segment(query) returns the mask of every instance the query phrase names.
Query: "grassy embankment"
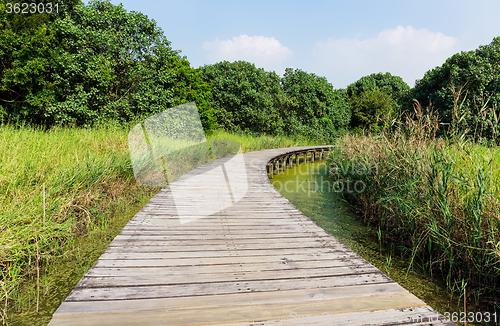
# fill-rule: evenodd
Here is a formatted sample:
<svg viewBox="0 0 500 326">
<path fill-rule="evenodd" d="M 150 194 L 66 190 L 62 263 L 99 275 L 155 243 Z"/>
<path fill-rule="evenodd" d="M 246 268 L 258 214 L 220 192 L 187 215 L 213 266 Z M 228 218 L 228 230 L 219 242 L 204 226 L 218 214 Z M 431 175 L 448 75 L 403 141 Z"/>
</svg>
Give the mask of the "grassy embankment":
<svg viewBox="0 0 500 326">
<path fill-rule="evenodd" d="M 452 137 L 452 140 L 436 139 L 436 120 L 417 111 L 418 119 L 407 122 L 394 133 L 378 135 L 347 135 L 338 139 L 336 148 L 329 160 L 337 169 L 334 178 L 338 180 L 360 180 L 357 189 L 363 191 L 348 193 L 344 192 L 344 197 L 356 207 L 366 222 L 373 226 L 381 239 L 397 249 L 410 262 L 409 268 L 418 267 L 431 274 L 437 271 L 443 276 L 450 290 L 460 296 L 465 295 L 474 305 L 485 305 L 500 309 L 498 301 L 500 294 L 500 149 L 495 145 L 478 144 L 459 137 Z"/>
<path fill-rule="evenodd" d="M 57 128 L 46 131 L 34 128 L 0 125 L 0 253 L 0 318 L 5 318 L 7 310 L 13 299 L 18 300 L 21 286 L 26 280 L 37 278 L 37 261 L 40 268 L 49 266 L 58 256 L 71 254 L 68 249 L 78 236 L 96 229 L 105 229 L 113 213 L 124 211 L 128 205 L 140 202 L 156 193 L 160 188 L 140 186 L 135 182 L 128 151 L 128 128 L 95 128 L 91 129 Z M 244 152 L 270 148 L 317 144 L 313 141 L 292 139 L 285 137 L 237 135 L 217 130 L 209 138 L 230 139 L 238 141 Z M 43 184 L 45 184 L 45 216 L 43 206 Z"/>
</svg>

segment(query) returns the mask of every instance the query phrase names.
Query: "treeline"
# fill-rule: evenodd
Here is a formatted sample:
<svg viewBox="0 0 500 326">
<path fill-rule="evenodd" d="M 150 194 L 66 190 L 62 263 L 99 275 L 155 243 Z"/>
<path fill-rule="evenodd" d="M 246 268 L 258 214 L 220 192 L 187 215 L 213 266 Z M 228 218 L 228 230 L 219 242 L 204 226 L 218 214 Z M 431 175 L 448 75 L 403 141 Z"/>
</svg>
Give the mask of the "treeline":
<svg viewBox="0 0 500 326">
<path fill-rule="evenodd" d="M 410 115 L 417 100 L 427 112 L 433 110 L 446 131 L 452 125 L 472 137 L 493 139 L 498 136 L 498 124 L 500 96 L 500 38 L 495 38 L 492 43 L 475 50 L 454 55 L 441 66 L 427 72 L 412 90 L 400 77 L 385 73 L 378 73 L 363 77 L 345 89 L 335 89 L 325 78 L 297 69 L 287 69 L 283 77 L 244 61 L 224 62 L 193 69 L 185 56 L 172 49 L 171 45 L 155 22 L 138 12 L 128 12 L 122 7 L 100 0 L 85 5 L 77 0 L 58 0 L 59 14 L 6 14 L 4 2 L 0 10 L 0 120 L 4 122 L 25 123 L 47 126 L 62 125 L 89 126 L 99 124 L 120 124 L 133 122 L 180 104 L 196 101 L 205 130 L 221 128 L 230 131 L 300 136 L 328 140 L 349 129 L 357 131 L 368 129 L 375 132 L 392 127 Z"/>
<path fill-rule="evenodd" d="M 210 103 L 210 85 L 201 79 L 201 71 L 191 67 L 189 61 L 174 50 L 155 22 L 138 12 L 128 12 L 121 6 L 116 6 L 106 1 L 93 1 L 86 5 L 77 0 L 58 0 L 59 14 L 6 14 L 4 2 L 0 9 L 0 54 L 2 63 L 0 81 L 0 117 L 4 120 L 48 126 L 61 125 L 83 126 L 104 123 L 120 123 L 137 120 L 149 115 L 186 102 L 196 101 L 205 128 L 211 128 L 215 120 Z"/>
</svg>

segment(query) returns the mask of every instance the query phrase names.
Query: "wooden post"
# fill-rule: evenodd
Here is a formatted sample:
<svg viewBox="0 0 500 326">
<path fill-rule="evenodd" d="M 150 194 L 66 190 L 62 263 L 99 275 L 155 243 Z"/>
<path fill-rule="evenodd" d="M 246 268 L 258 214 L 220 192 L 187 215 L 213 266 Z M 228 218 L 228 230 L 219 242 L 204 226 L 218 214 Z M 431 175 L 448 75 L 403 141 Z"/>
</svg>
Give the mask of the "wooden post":
<svg viewBox="0 0 500 326">
<path fill-rule="evenodd" d="M 292 168 L 293 166 L 293 156 L 291 153 L 288 158 L 288 162 L 289 168 Z"/>
<path fill-rule="evenodd" d="M 269 166 L 268 164 L 269 168 L 269 178 L 272 179 L 273 177 L 273 162 L 270 162 Z"/>
<path fill-rule="evenodd" d="M 36 260 L 37 278 L 37 290 L 36 307 L 36 311 L 38 314 L 39 310 L 39 254 L 38 239 L 37 235 L 36 228 L 34 229 L 35 233 L 36 252 Z"/>
<path fill-rule="evenodd" d="M 319 160 L 322 161 L 323 154 L 323 150 L 322 149 L 319 153 Z"/>
<path fill-rule="evenodd" d="M 314 149 L 311 153 L 311 163 L 314 163 L 315 159 L 316 152 Z"/>
<path fill-rule="evenodd" d="M 283 157 L 282 160 L 282 171 L 285 172 L 286 168 L 286 163 L 287 157 Z"/>
<path fill-rule="evenodd" d="M 275 166 L 274 170 L 274 174 L 279 174 L 279 160 L 277 160 L 274 162 L 276 166 Z"/>
<path fill-rule="evenodd" d="M 308 163 L 307 162 L 307 151 L 303 153 L 303 158 L 304 156 L 303 163 L 304 164 Z"/>
</svg>

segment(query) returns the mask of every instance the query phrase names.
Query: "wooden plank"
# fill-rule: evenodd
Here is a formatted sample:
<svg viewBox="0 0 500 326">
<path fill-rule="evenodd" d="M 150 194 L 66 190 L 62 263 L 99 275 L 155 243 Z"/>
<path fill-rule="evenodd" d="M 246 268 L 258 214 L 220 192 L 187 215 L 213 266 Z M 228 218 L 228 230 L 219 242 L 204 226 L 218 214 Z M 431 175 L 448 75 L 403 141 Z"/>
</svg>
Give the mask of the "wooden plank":
<svg viewBox="0 0 500 326">
<path fill-rule="evenodd" d="M 118 240 L 128 240 L 140 237 L 155 241 L 156 240 L 162 240 L 180 236 L 184 238 L 194 236 L 202 236 L 205 238 L 208 236 L 224 236 L 233 233 L 244 237 L 247 236 L 267 236 L 271 234 L 278 236 L 285 235 L 292 237 L 302 237 L 306 236 L 313 237 L 316 235 L 321 236 L 326 236 L 323 232 L 309 228 L 310 229 L 295 230 L 276 228 L 275 230 L 269 229 L 261 229 L 257 230 L 251 229 L 244 229 L 234 230 L 231 228 L 224 228 L 222 227 L 218 229 L 206 230 L 171 230 L 163 232 L 163 234 L 147 234 L 133 235 L 119 234 L 114 238 Z"/>
<path fill-rule="evenodd" d="M 91 302 L 65 302 L 57 312 L 57 315 L 113 313 L 134 312 L 141 312 L 155 310 L 161 310 L 167 307 L 171 310 L 178 309 L 193 309 L 215 307 L 223 307 L 236 305 L 243 306 L 247 305 L 264 304 L 286 302 L 294 302 L 299 303 L 304 301 L 365 296 L 375 296 L 384 294 L 407 293 L 407 291 L 396 283 L 385 283 L 381 284 L 371 284 L 356 286 L 313 289 L 284 290 L 276 292 L 254 292 L 242 294 L 231 294 L 213 295 L 189 297 L 167 298 L 159 298 L 143 300 L 115 300 Z"/>
<path fill-rule="evenodd" d="M 204 226 L 195 225 L 195 226 L 164 228 L 143 228 L 145 229 L 138 228 L 132 229 L 130 228 L 124 229 L 118 234 L 121 236 L 131 235 L 133 236 L 142 235 L 146 236 L 151 235 L 165 235 L 179 233 L 198 232 L 211 233 L 217 231 L 228 230 L 242 232 L 252 232 L 256 233 L 263 232 L 267 233 L 276 232 L 277 226 L 281 232 L 288 231 L 300 231 L 307 230 L 318 231 L 316 226 L 312 224 L 305 224 L 303 225 L 298 223 L 294 224 L 270 225 L 264 225 L 261 223 L 250 224 L 252 223 L 238 224 L 233 224 L 231 225 L 224 223 L 219 224 L 208 224 Z M 251 230 L 248 230 L 249 226 L 252 226 Z"/>
<path fill-rule="evenodd" d="M 354 275 L 345 275 L 311 278 L 305 278 L 269 280 L 233 281 L 206 283 L 195 283 L 175 285 L 134 286 L 91 288 L 75 288 L 66 299 L 66 301 L 88 301 L 111 300 L 142 299 L 168 297 L 177 297 L 234 293 L 245 293 L 267 291 L 274 291 L 298 289 L 311 288 L 320 288 L 342 286 L 350 286 L 364 284 L 374 284 L 392 282 L 389 278 L 380 272 Z"/>
<path fill-rule="evenodd" d="M 142 313 L 98 314 L 86 315 L 81 325 L 161 325 L 204 325 L 208 319 L 213 323 L 250 322 L 254 320 L 286 319 L 293 323 L 290 314 L 294 312 L 298 314 L 321 314 L 326 311 L 330 313 L 361 312 L 375 310 L 412 307 L 426 304 L 409 293 L 398 293 L 396 294 L 387 294 L 376 296 L 376 300 L 372 297 L 339 298 L 333 299 L 313 300 L 297 303 L 258 304 L 250 306 L 230 306 L 190 309 L 168 310 L 161 311 L 155 310 Z M 65 325 L 63 316 L 53 319 L 60 322 L 53 325 Z"/>
<path fill-rule="evenodd" d="M 357 257 L 356 254 L 350 253 L 340 253 L 336 255 L 320 255 L 313 253 L 302 255 L 297 255 L 285 257 L 281 255 L 266 256 L 218 257 L 181 258 L 169 259 L 156 259 L 114 260 L 99 260 L 93 265 L 97 267 L 157 267 L 180 266 L 184 266 L 188 265 L 193 266 L 201 265 L 224 264 L 240 264 L 260 262 L 274 262 L 279 261 L 283 264 L 285 264 L 296 261 L 322 260 L 343 259 L 351 259 Z"/>
<path fill-rule="evenodd" d="M 295 239 L 291 238 L 279 239 L 281 238 L 260 240 L 255 238 L 224 238 L 220 239 L 202 240 L 204 239 L 191 240 L 180 239 L 157 242 L 145 241 L 117 241 L 113 243 L 107 248 L 115 252 L 129 251 L 133 252 L 137 247 L 137 250 L 154 251 L 191 251 L 194 246 L 203 246 L 207 251 L 219 245 L 230 245 L 235 248 L 248 249 L 267 249 L 271 250 L 280 248 L 284 249 L 289 248 L 328 248 L 335 251 L 343 250 L 347 250 L 346 246 L 328 240 L 324 241 L 317 240 L 310 238 L 299 238 Z"/>
<path fill-rule="evenodd" d="M 240 264 L 199 265 L 194 268 L 190 265 L 180 266 L 154 267 L 130 267 L 126 268 L 114 267 L 101 267 L 95 266 L 88 271 L 86 277 L 103 276 L 120 276 L 137 277 L 151 274 L 159 276 L 180 274 L 185 275 L 195 275 L 209 273 L 242 273 L 254 271 L 286 270 L 301 269 L 328 268 L 333 268 L 345 266 L 352 266 L 369 265 L 366 261 L 361 258 L 357 257 L 356 258 L 333 260 L 288 261 L 285 264 L 281 261 L 277 261 L 265 263 L 259 262 Z"/>
<path fill-rule="evenodd" d="M 304 278 L 354 275 L 375 273 L 379 270 L 372 266 L 349 266 L 333 268 L 323 268 L 303 270 L 299 269 L 275 271 L 259 271 L 239 273 L 189 274 L 177 275 L 153 275 L 153 274 L 131 277 L 126 276 L 110 277 L 87 277 L 82 279 L 76 286 L 76 288 L 115 287 L 162 285 L 200 283 L 222 282 L 230 280 L 239 281 L 270 280 L 274 280 Z M 188 278 L 187 276 L 193 276 Z"/>
<path fill-rule="evenodd" d="M 269 250 L 265 249 L 260 249 L 246 248 L 242 246 L 235 247 L 237 246 L 228 247 L 227 245 L 221 246 L 211 246 L 210 248 L 206 248 L 206 246 L 191 246 L 187 252 L 183 246 L 176 246 L 180 250 L 164 251 L 160 252 L 156 251 L 150 252 L 144 250 L 134 251 L 122 250 L 127 248 L 115 247 L 114 248 L 123 249 L 119 251 L 107 251 L 101 255 L 100 259 L 114 260 L 117 259 L 159 259 L 182 258 L 205 257 L 222 257 L 238 255 L 242 257 L 257 256 L 276 255 L 276 249 Z M 279 254 L 282 255 L 301 255 L 308 254 L 312 248 L 315 248 L 316 253 L 324 253 L 335 252 L 331 249 L 314 247 L 309 247 L 305 248 L 288 248 L 280 249 Z"/>
<path fill-rule="evenodd" d="M 300 315 L 301 317 L 294 316 L 287 319 L 272 320 L 231 323 L 230 326 L 287 326 L 291 325 L 302 326 L 309 326 L 313 325 L 324 326 L 340 325 L 351 326 L 359 326 L 376 325 L 380 326 L 387 325 L 408 325 L 451 326 L 455 325 L 454 323 L 445 321 L 444 316 L 437 314 L 436 311 L 428 306 L 418 306 L 414 307 L 366 311 L 355 313 L 344 313 L 334 314 L 325 312 L 320 315 Z M 229 325 L 225 323 L 223 324 L 208 324 L 211 326 L 216 326 Z"/>
<path fill-rule="evenodd" d="M 198 234 L 184 235 L 180 234 L 176 235 L 166 236 L 165 239 L 170 239 L 174 240 L 185 239 L 193 240 L 200 239 L 219 239 L 232 238 L 239 239 L 237 238 L 256 239 L 269 239 L 286 238 L 309 237 L 311 238 L 324 236 L 319 230 L 317 234 L 318 235 L 304 232 L 302 233 L 297 233 L 289 234 L 291 233 L 261 234 L 245 234 L 241 235 L 228 233 L 226 234 L 212 234 L 214 235 L 206 234 Z M 156 241 L 149 241 L 152 242 L 158 242 L 162 240 L 158 240 Z"/>
</svg>

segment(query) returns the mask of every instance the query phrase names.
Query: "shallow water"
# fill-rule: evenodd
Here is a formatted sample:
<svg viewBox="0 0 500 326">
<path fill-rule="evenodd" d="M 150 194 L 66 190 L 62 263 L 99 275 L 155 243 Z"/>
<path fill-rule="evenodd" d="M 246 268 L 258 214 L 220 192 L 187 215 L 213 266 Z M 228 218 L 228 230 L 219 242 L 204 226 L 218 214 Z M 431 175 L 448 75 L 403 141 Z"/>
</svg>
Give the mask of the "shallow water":
<svg viewBox="0 0 500 326">
<path fill-rule="evenodd" d="M 451 300 L 444 283 L 437 279 L 409 269 L 409 264 L 401 259 L 395 251 L 381 245 L 375 232 L 371 231 L 366 224 L 360 222 L 349 205 L 341 201 L 338 194 L 332 188 L 331 180 L 329 180 L 325 162 L 324 161 L 297 166 L 275 175 L 271 181 L 278 191 L 300 210 L 317 224 L 379 269 L 405 288 L 442 314 L 446 312 L 450 313 L 463 311 L 463 304 Z M 467 323 L 467 325 L 487 325 L 478 323 Z M 358 190 L 362 190 L 362 185 L 358 185 Z M 355 188 L 351 184 L 351 191 Z"/>
<path fill-rule="evenodd" d="M 149 199 L 141 203 L 129 206 L 126 210 L 112 217 L 106 228 L 91 231 L 89 234 L 80 237 L 72 244 L 68 246 L 66 255 L 57 259 L 51 263 L 47 271 L 41 271 L 39 313 L 36 312 L 36 280 L 32 280 L 25 284 L 19 296 L 8 313 L 8 325 L 27 325 L 31 326 L 46 325 L 51 321 L 52 315 L 86 272 L 95 262 L 106 249 L 114 238 L 134 215 L 146 204 Z"/>
</svg>

